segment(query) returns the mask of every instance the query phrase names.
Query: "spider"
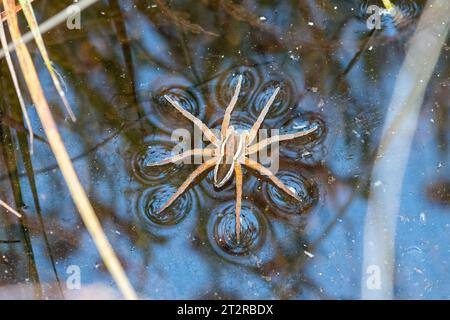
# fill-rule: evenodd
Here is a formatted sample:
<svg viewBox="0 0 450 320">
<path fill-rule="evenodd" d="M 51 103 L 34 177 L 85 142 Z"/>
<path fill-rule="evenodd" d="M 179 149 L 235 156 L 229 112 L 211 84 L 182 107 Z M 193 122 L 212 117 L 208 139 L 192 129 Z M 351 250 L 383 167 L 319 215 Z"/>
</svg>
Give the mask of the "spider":
<svg viewBox="0 0 450 320">
<path fill-rule="evenodd" d="M 192 149 L 148 166 L 160 166 L 181 161 L 192 156 L 201 156 L 209 159 L 195 169 L 169 200 L 159 210 L 158 215 L 166 209 L 181 195 L 185 192 L 198 176 L 214 168 L 214 175 L 213 180 L 215 188 L 221 188 L 235 173 L 236 191 L 235 226 L 236 240 L 240 242 L 240 217 L 243 187 L 243 180 L 242 165 L 268 177 L 275 185 L 297 201 L 302 201 L 295 193 L 288 188 L 268 169 L 248 156 L 256 153 L 275 142 L 285 141 L 304 136 L 312 132 L 317 128 L 312 128 L 306 131 L 273 136 L 254 143 L 257 133 L 277 95 L 280 89 L 278 86 L 267 102 L 250 130 L 237 131 L 230 123 L 231 119 L 231 114 L 236 104 L 241 89 L 242 75 L 240 75 L 232 98 L 225 111 L 219 138 L 203 122 L 181 107 L 178 102 L 173 99 L 168 95 L 164 95 L 165 99 L 184 116 L 198 126 L 207 139 L 212 143 L 212 148 L 198 149 Z"/>
</svg>

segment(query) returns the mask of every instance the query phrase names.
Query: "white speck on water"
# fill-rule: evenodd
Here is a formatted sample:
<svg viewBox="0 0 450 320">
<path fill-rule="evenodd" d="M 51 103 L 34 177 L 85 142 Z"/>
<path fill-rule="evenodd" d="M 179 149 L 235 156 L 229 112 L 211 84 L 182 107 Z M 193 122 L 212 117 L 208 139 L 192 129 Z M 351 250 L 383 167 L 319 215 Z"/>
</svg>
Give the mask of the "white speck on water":
<svg viewBox="0 0 450 320">
<path fill-rule="evenodd" d="M 355 135 L 355 136 L 359 138 L 361 136 L 356 130 L 352 130 L 352 131 Z"/>
<path fill-rule="evenodd" d="M 426 216 L 425 212 L 421 212 L 419 216 L 420 218 L 420 222 L 421 224 L 425 224 L 426 222 Z"/>
<path fill-rule="evenodd" d="M 303 152 L 301 156 L 302 156 L 302 158 L 308 157 L 313 155 L 312 154 L 310 151 L 306 151 L 304 152 Z"/>
<path fill-rule="evenodd" d="M 422 270 L 416 267 L 413 268 L 415 272 L 420 274 L 424 274 Z"/>
<path fill-rule="evenodd" d="M 380 180 L 376 180 L 378 181 L 374 182 L 373 186 L 376 187 L 378 187 L 382 185 L 382 182 Z"/>
<path fill-rule="evenodd" d="M 314 254 L 311 253 L 305 250 L 304 252 L 305 254 L 306 255 L 310 258 L 314 258 Z"/>
<path fill-rule="evenodd" d="M 293 55 L 295 54 L 291 54 L 290 53 L 289 58 L 294 61 L 299 61 L 300 59 L 300 57 L 298 56 Z"/>
<path fill-rule="evenodd" d="M 314 23 L 312 22 L 308 22 L 309 27 L 310 26 L 314 26 Z"/>
<path fill-rule="evenodd" d="M 261 21 L 265 21 L 268 19 L 264 16 L 260 16 L 259 19 Z"/>
<path fill-rule="evenodd" d="M 265 281 L 270 282 L 272 281 L 272 277 L 268 276 L 262 276 L 262 277 Z"/>
<path fill-rule="evenodd" d="M 325 101 L 322 99 L 321 98 L 318 104 L 318 108 L 322 108 L 325 104 Z"/>
</svg>

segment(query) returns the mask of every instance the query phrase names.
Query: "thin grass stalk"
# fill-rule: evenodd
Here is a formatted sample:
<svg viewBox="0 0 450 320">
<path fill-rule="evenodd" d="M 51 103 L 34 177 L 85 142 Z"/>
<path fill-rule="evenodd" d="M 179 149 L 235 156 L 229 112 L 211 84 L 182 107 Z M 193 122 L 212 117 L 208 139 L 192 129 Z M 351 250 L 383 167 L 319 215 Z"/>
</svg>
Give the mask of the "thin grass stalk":
<svg viewBox="0 0 450 320">
<path fill-rule="evenodd" d="M 1 12 L 0 14 L 0 18 L 2 22 L 6 21 L 6 12 Z M 21 6 L 20 5 L 16 5 L 16 9 L 15 7 L 16 13 L 20 12 L 21 8 Z M 32 2 L 35 0 L 30 0 L 28 1 Z"/>
<path fill-rule="evenodd" d="M 0 205 L 4 207 L 7 211 L 12 213 L 18 217 L 19 218 L 23 217 L 22 216 L 19 212 L 14 209 L 5 202 L 1 200 L 0 201 Z"/>
<path fill-rule="evenodd" d="M 24 14 L 35 40 L 40 53 L 49 72 L 53 82 L 69 116 L 75 123 L 76 118 L 70 106 L 57 74 L 54 70 L 43 40 L 41 33 L 39 31 L 39 26 L 36 18 L 34 12 L 33 8 L 29 0 L 18 0 L 21 6 Z"/>
<path fill-rule="evenodd" d="M 26 124 L 29 132 L 30 146 L 30 153 L 33 154 L 34 137 L 32 128 L 30 120 L 27 111 L 20 89 L 18 81 L 12 61 L 10 54 L 8 50 L 6 50 L 5 55 L 7 63 L 13 82 L 14 86 L 24 118 Z M 6 35 L 3 25 L 3 22 L 0 22 L 0 36 L 1 44 L 3 48 L 7 48 L 8 46 Z"/>
<path fill-rule="evenodd" d="M 42 34 L 50 30 L 58 25 L 63 22 L 66 22 L 72 13 L 65 8 L 55 15 L 45 21 L 39 25 L 39 32 Z M 8 45 L 8 49 L 10 52 L 16 49 L 19 44 L 27 43 L 34 38 L 32 31 L 28 31 L 30 32 L 25 33 L 20 40 L 14 41 Z M 99 1 L 100 0 L 82 0 L 74 4 L 79 8 L 80 12 Z M 4 57 L 6 48 L 0 51 L 0 58 Z M 19 12 L 21 8 L 18 5 L 16 11 Z"/>
<path fill-rule="evenodd" d="M 72 163 L 66 150 L 50 110 L 42 89 L 37 73 L 30 55 L 24 43 L 20 41 L 21 35 L 15 10 L 15 4 L 14 0 L 3 0 L 6 11 L 7 19 L 11 35 L 13 39 L 17 44 L 16 50 L 20 66 L 25 79 L 26 83 L 52 150 L 71 194 L 73 200 L 77 208 L 86 227 L 91 235 L 106 266 L 126 299 L 137 299 L 137 296 L 128 279 L 118 259 L 105 234 L 90 202 L 79 180 Z"/>
</svg>

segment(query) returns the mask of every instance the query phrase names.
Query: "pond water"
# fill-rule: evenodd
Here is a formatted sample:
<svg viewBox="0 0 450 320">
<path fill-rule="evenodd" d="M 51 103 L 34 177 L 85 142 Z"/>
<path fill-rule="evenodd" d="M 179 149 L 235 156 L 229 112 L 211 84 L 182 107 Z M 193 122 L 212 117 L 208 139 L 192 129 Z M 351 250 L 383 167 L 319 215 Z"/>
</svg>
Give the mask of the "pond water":
<svg viewBox="0 0 450 320">
<path fill-rule="evenodd" d="M 426 1 L 394 1 L 402 14 L 395 19 L 383 14 L 379 29 L 369 30 L 367 7 L 373 4 L 383 7 L 381 0 L 316 1 L 218 1 L 126 1 L 113 0 L 96 3 L 81 13 L 81 29 L 68 30 L 64 23 L 43 35 L 56 70 L 61 76 L 78 120 L 74 124 L 67 116 L 34 45 L 30 44 L 47 96 L 76 169 L 106 233 L 140 299 L 357 299 L 361 298 L 364 228 L 371 183 L 383 187 L 383 181 L 371 181 L 371 172 L 397 77 Z M 6 63 L 2 59 L 1 78 L 3 97 L 1 111 L 7 120 L 2 121 L 1 198 L 24 210 L 26 218 L 23 226 L 12 216 L 0 213 L 0 298 L 38 298 L 121 297 L 81 220 L 48 145 L 37 140 L 31 162 L 23 148 L 25 133 Z M 444 46 L 425 94 L 404 177 L 397 222 L 395 246 L 395 297 L 421 299 L 450 298 L 450 265 L 449 72 L 448 46 Z M 235 178 L 220 189 L 214 187 L 212 173 L 203 175 L 167 211 L 158 211 L 198 165 L 176 164 L 156 168 L 148 165 L 170 156 L 177 142 L 170 137 L 177 128 L 193 132 L 195 127 L 163 98 L 168 95 L 211 128 L 218 130 L 240 75 L 243 85 L 231 121 L 236 129 L 249 129 L 276 88 L 281 88 L 264 122 L 264 129 L 279 129 L 283 134 L 316 128 L 311 134 L 280 144 L 278 178 L 302 199 L 296 202 L 264 177 L 244 168 L 240 242 L 235 236 Z M 44 21 L 69 5 L 71 1 L 35 0 L 38 21 Z M 27 104 L 35 132 L 45 138 L 32 103 Z M 80 270 L 81 290 L 70 287 L 72 274 Z"/>
</svg>

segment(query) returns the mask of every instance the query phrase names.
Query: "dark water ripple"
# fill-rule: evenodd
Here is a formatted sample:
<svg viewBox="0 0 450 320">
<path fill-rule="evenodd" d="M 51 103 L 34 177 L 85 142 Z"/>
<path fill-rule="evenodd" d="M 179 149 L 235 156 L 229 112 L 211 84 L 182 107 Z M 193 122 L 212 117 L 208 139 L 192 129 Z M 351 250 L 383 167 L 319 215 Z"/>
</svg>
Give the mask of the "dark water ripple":
<svg viewBox="0 0 450 320">
<path fill-rule="evenodd" d="M 133 174 L 141 183 L 148 184 L 161 181 L 167 178 L 177 172 L 183 167 L 182 163 L 176 164 L 170 164 L 162 166 L 154 167 L 149 166 L 149 164 L 155 163 L 172 156 L 172 151 L 174 147 L 174 142 L 159 140 L 154 140 L 143 145 L 139 150 L 135 152 L 131 158 L 131 167 Z"/>
<path fill-rule="evenodd" d="M 316 205 L 319 198 L 319 194 L 318 189 L 315 183 L 298 174 L 287 171 L 279 171 L 276 175 L 290 190 L 295 192 L 301 200 L 301 202 L 294 199 L 268 181 L 264 182 L 263 187 L 263 195 L 266 200 L 274 210 L 275 214 L 281 214 L 298 215 L 306 212 L 314 206 Z"/>
<path fill-rule="evenodd" d="M 254 120 L 247 114 L 249 113 L 236 111 L 232 113 L 231 118 L 231 125 L 237 130 L 250 130 L 254 122 Z M 220 131 L 223 119 L 223 114 L 222 114 L 215 116 L 209 123 L 209 127 L 215 130 Z"/>
<path fill-rule="evenodd" d="M 138 205 L 138 214 L 142 217 L 149 223 L 160 227 L 165 226 L 173 226 L 181 222 L 193 208 L 193 198 L 191 192 L 186 192 L 175 201 L 172 206 L 161 212 L 159 212 L 160 208 L 165 204 L 176 191 L 178 187 L 170 184 L 161 184 L 161 185 L 147 189 L 139 196 Z"/>
<path fill-rule="evenodd" d="M 248 203 L 243 203 L 241 214 L 241 239 L 237 242 L 235 228 L 235 202 L 231 201 L 217 207 L 212 211 L 208 225 L 208 239 L 213 242 L 213 246 L 220 249 L 225 254 L 236 256 L 240 256 L 247 255 L 251 252 L 255 252 L 262 244 L 266 231 L 266 227 L 264 219 L 262 219 L 261 214 L 257 208 Z"/>
<path fill-rule="evenodd" d="M 219 105 L 224 109 L 229 103 L 233 95 L 240 75 L 243 77 L 241 87 L 241 89 L 238 100 L 237 105 L 241 106 L 245 106 L 249 105 L 255 92 L 261 81 L 261 77 L 254 67 L 241 66 L 223 74 L 219 79 L 218 83 L 214 87 Z"/>
<path fill-rule="evenodd" d="M 289 81 L 275 80 L 274 79 L 263 84 L 256 96 L 254 103 L 251 104 L 248 110 L 249 114 L 256 120 L 259 115 L 270 98 L 277 88 L 280 88 L 278 94 L 268 112 L 264 122 L 266 125 L 275 126 L 289 115 L 292 110 L 294 95 L 294 91 Z"/>
<path fill-rule="evenodd" d="M 148 119 L 153 125 L 166 132 L 171 132 L 175 129 L 182 128 L 189 129 L 192 127 L 192 123 L 181 115 L 164 97 L 164 95 L 168 95 L 180 104 L 182 108 L 186 110 L 204 122 L 205 116 L 205 105 L 199 95 L 194 89 L 187 87 L 170 87 L 172 88 L 163 89 L 154 96 L 153 101 L 152 116 Z"/>
<path fill-rule="evenodd" d="M 316 129 L 315 131 L 302 137 L 281 143 L 280 152 L 281 155 L 292 159 L 300 159 L 304 163 L 314 164 L 325 156 L 325 148 L 322 144 L 327 134 L 327 128 L 324 121 L 315 113 L 309 112 L 302 114 L 300 112 L 297 116 L 290 119 L 286 122 L 283 125 L 280 129 L 280 134 L 295 133 L 303 131 L 307 131 L 314 128 Z"/>
</svg>

